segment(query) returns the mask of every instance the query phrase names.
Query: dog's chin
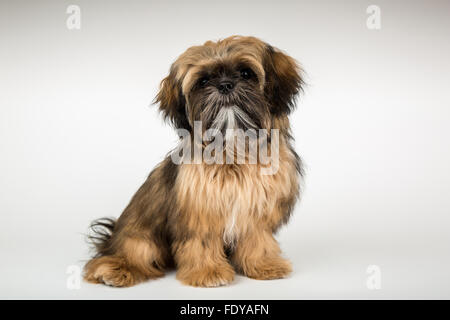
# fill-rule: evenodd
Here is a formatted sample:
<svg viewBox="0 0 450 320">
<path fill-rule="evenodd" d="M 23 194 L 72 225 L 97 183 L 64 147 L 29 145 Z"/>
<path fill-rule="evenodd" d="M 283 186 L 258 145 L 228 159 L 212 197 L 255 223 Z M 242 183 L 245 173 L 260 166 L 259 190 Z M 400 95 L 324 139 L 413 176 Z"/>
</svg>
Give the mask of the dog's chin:
<svg viewBox="0 0 450 320">
<path fill-rule="evenodd" d="M 238 129 L 247 130 L 251 129 L 258 130 L 258 125 L 253 118 L 241 108 L 233 104 L 229 104 L 231 105 L 226 105 L 220 108 L 211 123 L 209 127 L 212 129 L 218 130 L 222 132 L 227 132 L 225 131 L 231 129 L 235 130 Z"/>
</svg>

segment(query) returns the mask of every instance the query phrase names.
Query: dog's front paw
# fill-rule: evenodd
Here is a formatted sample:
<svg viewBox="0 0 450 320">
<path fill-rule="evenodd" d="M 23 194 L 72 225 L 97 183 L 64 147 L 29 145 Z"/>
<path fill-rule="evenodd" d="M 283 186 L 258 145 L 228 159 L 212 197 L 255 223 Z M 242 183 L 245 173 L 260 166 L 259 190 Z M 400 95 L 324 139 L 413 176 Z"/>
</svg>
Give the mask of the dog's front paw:
<svg viewBox="0 0 450 320">
<path fill-rule="evenodd" d="M 218 266 L 205 266 L 197 269 L 185 270 L 179 270 L 177 274 L 177 278 L 183 283 L 187 285 L 198 287 L 216 287 L 226 285 L 232 282 L 234 278 L 234 272 L 233 268 L 229 265 L 220 265 Z"/>
<path fill-rule="evenodd" d="M 251 263 L 246 263 L 245 267 L 242 271 L 247 277 L 260 280 L 267 280 L 284 278 L 291 273 L 292 269 L 291 263 L 287 260 L 277 257 L 279 258 L 262 259 Z"/>
</svg>

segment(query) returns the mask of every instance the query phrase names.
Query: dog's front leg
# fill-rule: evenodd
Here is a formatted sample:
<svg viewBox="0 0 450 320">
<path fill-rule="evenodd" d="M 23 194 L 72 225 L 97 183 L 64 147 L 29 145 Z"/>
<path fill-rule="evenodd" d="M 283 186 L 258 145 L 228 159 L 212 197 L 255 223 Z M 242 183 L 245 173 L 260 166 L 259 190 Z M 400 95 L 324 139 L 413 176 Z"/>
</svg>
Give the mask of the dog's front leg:
<svg viewBox="0 0 450 320">
<path fill-rule="evenodd" d="M 191 233 L 175 240 L 172 245 L 175 260 L 177 267 L 177 277 L 182 283 L 193 286 L 200 287 L 214 287 L 228 284 L 234 280 L 234 269 L 227 260 L 224 251 L 222 237 L 217 233 L 205 230 L 204 232 L 196 230 L 195 233 Z"/>
<path fill-rule="evenodd" d="M 284 278 L 291 272 L 292 268 L 289 261 L 281 257 L 281 250 L 271 231 L 252 228 L 238 240 L 231 259 L 233 263 L 239 271 L 248 277 L 263 280 Z"/>
</svg>

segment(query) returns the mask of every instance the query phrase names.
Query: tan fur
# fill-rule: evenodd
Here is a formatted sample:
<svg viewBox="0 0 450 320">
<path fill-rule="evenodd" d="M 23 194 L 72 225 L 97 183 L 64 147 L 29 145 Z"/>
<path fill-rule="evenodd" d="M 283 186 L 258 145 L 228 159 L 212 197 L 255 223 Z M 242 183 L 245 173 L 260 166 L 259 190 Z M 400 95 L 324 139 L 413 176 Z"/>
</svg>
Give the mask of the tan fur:
<svg viewBox="0 0 450 320">
<path fill-rule="evenodd" d="M 281 219 L 276 213 L 280 200 L 296 195 L 298 191 L 298 176 L 295 171 L 294 159 L 285 146 L 282 146 L 280 152 L 280 167 L 275 175 L 262 175 L 261 170 L 261 165 L 244 164 L 238 165 L 214 164 L 210 165 L 204 164 L 185 164 L 181 166 L 176 182 L 177 202 L 181 210 L 204 217 L 206 224 L 212 219 L 218 223 L 228 224 L 234 212 L 236 219 L 233 237 L 237 239 L 241 234 L 245 234 L 255 219 L 267 221 L 271 230 Z M 191 216 L 189 223 L 196 223 L 196 219 Z M 225 225 L 221 225 L 221 229 L 226 230 Z"/>
<path fill-rule="evenodd" d="M 192 265 L 182 262 L 183 268 L 178 271 L 178 276 L 183 282 L 193 285 L 213 286 L 219 283 L 232 280 L 230 265 L 226 262 L 223 246 L 231 246 L 235 251 L 232 260 L 239 271 L 252 278 L 267 279 L 283 277 L 291 271 L 290 264 L 280 257 L 280 250 L 271 233 L 280 225 L 283 218 L 282 203 L 283 199 L 296 198 L 298 191 L 298 175 L 295 168 L 293 156 L 283 144 L 280 149 L 280 168 L 275 175 L 261 175 L 260 165 L 226 165 L 186 164 L 181 166 L 176 182 L 177 203 L 185 217 L 179 217 L 186 222 L 186 230 L 194 230 L 201 235 L 183 246 L 183 251 L 178 252 L 178 260 L 196 262 Z M 214 264 L 221 273 L 213 280 L 207 276 Z M 201 241 L 208 233 L 210 242 L 208 251 L 202 250 Z M 204 270 L 202 274 L 198 275 L 199 270 Z M 202 256 L 197 254 L 203 251 Z"/>
<path fill-rule="evenodd" d="M 120 252 L 114 255 L 96 258 L 90 261 L 85 267 L 86 273 L 85 279 L 89 282 L 96 283 L 103 283 L 114 286 L 123 287 L 131 286 L 144 280 L 157 278 L 163 276 L 163 273 L 157 268 L 153 264 L 161 259 L 160 252 L 155 246 L 153 242 L 142 239 L 128 237 L 124 242 L 120 248 Z"/>
</svg>

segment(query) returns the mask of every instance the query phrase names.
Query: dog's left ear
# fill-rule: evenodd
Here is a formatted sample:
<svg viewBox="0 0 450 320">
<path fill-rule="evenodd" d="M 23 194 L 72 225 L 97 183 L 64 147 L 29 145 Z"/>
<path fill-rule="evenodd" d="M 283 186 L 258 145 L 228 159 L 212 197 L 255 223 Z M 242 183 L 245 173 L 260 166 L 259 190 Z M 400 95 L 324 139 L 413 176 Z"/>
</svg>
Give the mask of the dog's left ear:
<svg viewBox="0 0 450 320">
<path fill-rule="evenodd" d="M 161 81 L 160 89 L 153 103 L 159 103 L 159 109 L 163 114 L 164 119 L 169 121 L 177 128 L 189 129 L 190 127 L 189 123 L 187 119 L 185 108 L 185 99 L 181 91 L 181 86 L 176 78 L 176 71 L 172 67 L 169 75 Z"/>
<path fill-rule="evenodd" d="M 267 44 L 264 65 L 266 76 L 265 93 L 271 103 L 272 103 L 271 110 L 274 115 L 289 114 L 294 109 L 296 96 L 301 90 L 304 83 L 302 79 L 300 67 L 294 59 L 277 49 Z"/>
</svg>

